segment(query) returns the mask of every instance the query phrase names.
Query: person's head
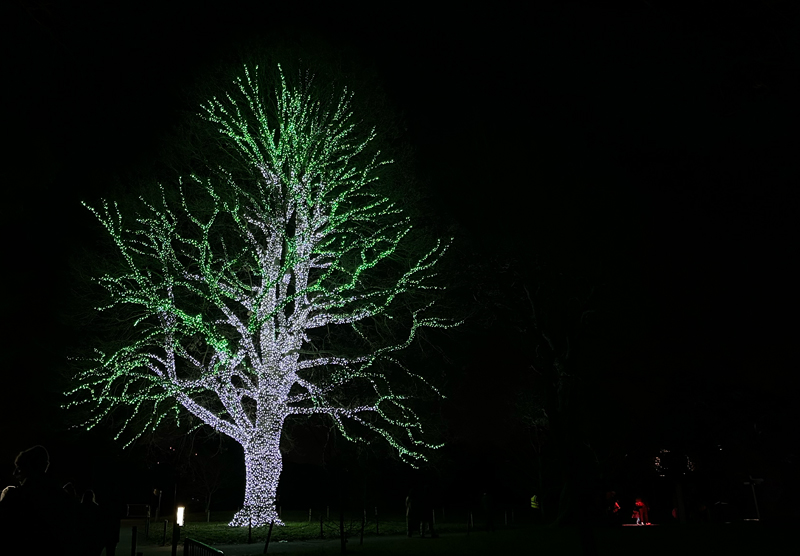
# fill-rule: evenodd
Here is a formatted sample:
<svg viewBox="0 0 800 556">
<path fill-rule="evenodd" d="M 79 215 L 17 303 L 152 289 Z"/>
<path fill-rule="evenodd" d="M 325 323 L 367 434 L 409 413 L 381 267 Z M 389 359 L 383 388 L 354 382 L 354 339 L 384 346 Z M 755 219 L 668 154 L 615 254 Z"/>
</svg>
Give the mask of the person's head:
<svg viewBox="0 0 800 556">
<path fill-rule="evenodd" d="M 92 503 L 96 503 L 95 495 L 94 491 L 90 489 L 91 490 L 86 490 L 83 494 L 82 498 L 81 503 L 85 504 Z"/>
<path fill-rule="evenodd" d="M 15 461 L 14 477 L 22 484 L 31 477 L 36 477 L 43 476 L 46 472 L 49 466 L 49 455 L 46 449 L 42 445 L 37 445 L 19 453 Z"/>
<path fill-rule="evenodd" d="M 69 482 L 64 485 L 63 490 L 68 493 L 71 497 L 76 498 L 77 498 L 77 492 L 72 482 Z"/>
</svg>

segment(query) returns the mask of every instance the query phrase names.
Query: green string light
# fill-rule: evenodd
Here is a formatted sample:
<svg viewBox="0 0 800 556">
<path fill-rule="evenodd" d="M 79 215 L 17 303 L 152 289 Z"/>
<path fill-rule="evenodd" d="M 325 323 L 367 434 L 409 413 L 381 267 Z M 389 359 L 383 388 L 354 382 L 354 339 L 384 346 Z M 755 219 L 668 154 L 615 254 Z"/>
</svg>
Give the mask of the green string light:
<svg viewBox="0 0 800 556">
<path fill-rule="evenodd" d="M 426 380 L 402 366 L 391 354 L 410 345 L 421 327 L 452 327 L 459 323 L 429 315 L 433 301 L 411 311 L 408 329 L 401 339 L 353 354 L 317 350 L 308 336 L 316 330 L 342 326 L 364 339 L 371 322 L 378 317 L 390 317 L 403 294 L 439 289 L 430 283 L 434 268 L 450 244 L 436 240 L 427 253 L 408 264 L 387 284 L 379 285 L 395 268 L 388 264 L 411 229 L 410 221 L 392 201 L 373 192 L 377 169 L 388 162 L 373 156 L 363 160 L 376 131 L 359 134 L 350 111 L 351 95 L 345 91 L 329 111 L 307 84 L 292 88 L 282 74 L 274 98 L 276 108 L 271 114 L 258 87 L 256 72 L 244 67 L 244 75 L 235 80 L 233 92 L 202 104 L 202 117 L 213 124 L 259 178 L 255 184 L 241 185 L 228 172 L 206 180 L 194 175 L 180 183 L 180 206 L 170 208 L 163 190 L 158 205 L 144 201 L 145 209 L 133 222 L 124 222 L 118 206 L 104 201 L 99 208 L 88 206 L 111 236 L 125 263 L 125 271 L 96 279 L 109 293 L 110 302 L 98 310 L 136 309 L 135 338 L 111 354 L 98 350 L 87 368 L 77 374 L 67 407 L 88 404 L 92 414 L 85 426 L 91 428 L 121 405 L 132 411 L 117 433 L 119 439 L 138 414 L 146 416 L 145 428 L 134 431 L 126 447 L 147 429 L 154 429 L 169 415 L 179 418 L 181 408 L 205 424 L 239 442 L 245 450 L 246 482 L 244 504 L 230 525 L 280 523 L 274 505 L 282 464 L 279 443 L 284 420 L 291 415 L 325 414 L 331 417 L 346 438 L 361 443 L 375 437 L 385 438 L 410 465 L 425 461 L 425 451 L 441 446 L 424 440 L 423 428 L 407 397 L 394 392 L 383 364 L 391 364 L 440 395 Z M 192 210 L 185 193 L 190 189 L 208 196 L 204 211 Z M 346 392 L 359 390 L 357 401 Z M 353 433 L 353 425 L 369 433 Z"/>
</svg>

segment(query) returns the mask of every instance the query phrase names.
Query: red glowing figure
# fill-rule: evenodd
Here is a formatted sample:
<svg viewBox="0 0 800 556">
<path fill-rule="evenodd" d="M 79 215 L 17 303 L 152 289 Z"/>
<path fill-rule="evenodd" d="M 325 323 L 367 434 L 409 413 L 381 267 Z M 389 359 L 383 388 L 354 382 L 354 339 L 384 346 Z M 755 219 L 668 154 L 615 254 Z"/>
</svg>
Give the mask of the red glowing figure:
<svg viewBox="0 0 800 556">
<path fill-rule="evenodd" d="M 633 510 L 632 518 L 635 518 L 637 525 L 650 525 L 648 513 L 649 507 L 643 502 L 641 498 L 636 498 L 635 507 L 634 512 Z"/>
</svg>

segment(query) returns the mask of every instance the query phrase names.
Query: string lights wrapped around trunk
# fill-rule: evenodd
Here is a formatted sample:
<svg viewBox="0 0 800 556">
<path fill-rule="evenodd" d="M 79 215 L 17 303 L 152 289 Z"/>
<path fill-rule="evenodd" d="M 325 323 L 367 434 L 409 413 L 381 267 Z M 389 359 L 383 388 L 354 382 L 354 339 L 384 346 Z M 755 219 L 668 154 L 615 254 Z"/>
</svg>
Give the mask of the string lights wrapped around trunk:
<svg viewBox="0 0 800 556">
<path fill-rule="evenodd" d="M 143 199 L 146 208 L 132 221 L 125 220 L 116 203 L 89 208 L 109 232 L 124 261 L 123 270 L 97 278 L 111 298 L 101 311 L 132 311 L 136 318 L 129 343 L 109 351 L 99 350 L 77 374 L 67 407 L 86 404 L 90 410 L 89 429 L 121 405 L 130 409 L 117 437 L 133 428 L 129 444 L 145 431 L 156 428 L 165 417 L 175 417 L 183 427 L 207 425 L 242 444 L 247 479 L 243 506 L 230 523 L 234 526 L 281 524 L 274 505 L 282 464 L 280 440 L 285 418 L 294 415 L 327 414 L 347 439 L 361 442 L 383 437 L 413 466 L 424 460 L 426 451 L 439 446 L 427 440 L 409 397 L 398 392 L 387 368 L 438 393 L 424 378 L 408 370 L 393 355 L 413 341 L 420 327 L 451 327 L 458 323 L 430 314 L 439 289 L 430 280 L 449 243 L 435 240 L 412 260 L 400 257 L 400 249 L 413 227 L 398 205 L 376 192 L 376 170 L 385 163 L 369 150 L 375 131 L 361 132 L 354 123 L 349 93 L 328 100 L 314 96 L 310 80 L 290 87 L 279 67 L 280 82 L 273 97 L 262 96 L 257 73 L 246 68 L 230 93 L 205 103 L 201 116 L 218 128 L 221 138 L 255 179 L 241 180 L 223 166 L 206 178 L 194 175 L 180 182 L 179 202 L 169 203 L 163 186 L 158 203 Z M 379 342 L 369 334 L 386 323 L 404 321 L 403 333 Z"/>
</svg>

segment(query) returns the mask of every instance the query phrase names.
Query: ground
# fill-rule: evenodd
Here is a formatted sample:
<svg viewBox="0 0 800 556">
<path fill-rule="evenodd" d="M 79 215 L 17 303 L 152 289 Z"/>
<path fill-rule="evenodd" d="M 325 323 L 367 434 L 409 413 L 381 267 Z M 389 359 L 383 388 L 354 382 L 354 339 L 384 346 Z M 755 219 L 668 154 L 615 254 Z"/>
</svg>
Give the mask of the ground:
<svg viewBox="0 0 800 556">
<path fill-rule="evenodd" d="M 723 555 L 761 555 L 776 554 L 791 542 L 789 529 L 755 524 L 740 523 L 727 525 L 659 525 L 648 527 L 593 528 L 599 556 L 617 556 L 622 554 L 645 553 L 649 556 L 684 554 Z M 494 532 L 478 531 L 456 531 L 444 532 L 436 539 L 413 537 L 397 534 L 365 536 L 363 545 L 359 545 L 359 535 L 355 536 L 348 541 L 348 554 L 370 556 L 405 556 L 464 555 L 525 554 L 570 556 L 583 554 L 576 530 L 571 528 L 552 528 L 540 525 L 521 525 L 511 528 L 500 528 Z M 287 554 L 295 556 L 335 555 L 340 553 L 339 539 L 317 540 L 270 542 L 268 554 Z M 264 542 L 261 538 L 251 544 L 217 545 L 228 556 L 253 556 L 263 554 Z M 117 553 L 127 554 L 130 549 L 132 520 L 123 523 L 123 532 Z M 171 548 L 140 544 L 136 550 L 146 556 L 158 556 L 171 553 Z"/>
</svg>

